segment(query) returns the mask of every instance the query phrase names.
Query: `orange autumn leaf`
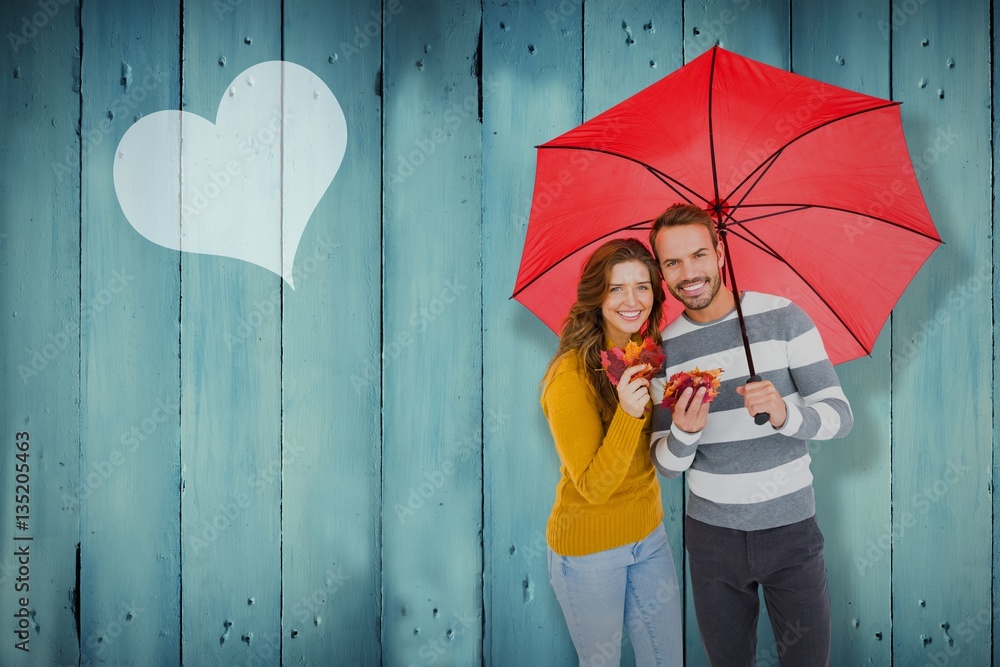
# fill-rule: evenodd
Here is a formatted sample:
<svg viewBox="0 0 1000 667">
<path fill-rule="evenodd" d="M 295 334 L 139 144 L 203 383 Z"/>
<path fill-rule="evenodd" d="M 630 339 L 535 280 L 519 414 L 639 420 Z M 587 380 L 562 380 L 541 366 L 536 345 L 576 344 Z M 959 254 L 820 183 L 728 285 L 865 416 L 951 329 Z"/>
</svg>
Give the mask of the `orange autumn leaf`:
<svg viewBox="0 0 1000 667">
<path fill-rule="evenodd" d="M 611 383 L 617 386 L 625 370 L 632 366 L 645 364 L 647 368 L 634 374 L 633 378 L 640 377 L 650 379 L 661 370 L 665 357 L 660 346 L 650 338 L 645 338 L 641 344 L 630 340 L 624 349 L 614 347 L 609 351 L 601 351 L 602 367 L 606 372 Z"/>
<path fill-rule="evenodd" d="M 720 376 L 723 372 L 721 368 L 703 371 L 696 367 L 691 371 L 682 371 L 674 374 L 669 378 L 665 387 L 661 406 L 673 410 L 681 394 L 690 386 L 695 393 L 701 386 L 707 389 L 703 399 L 703 403 L 711 403 L 718 394 L 718 389 L 721 383 Z"/>
</svg>

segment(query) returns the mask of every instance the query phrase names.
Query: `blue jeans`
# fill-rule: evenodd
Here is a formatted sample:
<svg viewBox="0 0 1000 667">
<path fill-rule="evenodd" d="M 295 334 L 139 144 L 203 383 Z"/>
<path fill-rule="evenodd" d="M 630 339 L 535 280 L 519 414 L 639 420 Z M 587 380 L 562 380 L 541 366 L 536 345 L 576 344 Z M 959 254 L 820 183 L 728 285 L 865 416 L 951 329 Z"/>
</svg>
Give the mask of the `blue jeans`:
<svg viewBox="0 0 1000 667">
<path fill-rule="evenodd" d="M 637 666 L 682 666 L 682 620 L 678 586 L 673 560 L 662 523 L 642 541 L 584 556 L 561 556 L 548 549 L 548 564 L 551 583 L 561 606 L 582 667 L 606 667 L 620 665 L 623 622 L 634 649 Z"/>
</svg>

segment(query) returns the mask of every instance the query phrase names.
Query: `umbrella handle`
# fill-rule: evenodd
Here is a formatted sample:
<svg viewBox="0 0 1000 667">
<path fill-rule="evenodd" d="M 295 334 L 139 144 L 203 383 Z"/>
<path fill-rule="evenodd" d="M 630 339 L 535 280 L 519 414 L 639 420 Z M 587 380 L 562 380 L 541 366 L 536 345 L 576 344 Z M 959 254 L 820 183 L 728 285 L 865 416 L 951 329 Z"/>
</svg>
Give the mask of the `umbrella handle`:
<svg viewBox="0 0 1000 667">
<path fill-rule="evenodd" d="M 756 425 L 762 425 L 766 423 L 771 419 L 769 413 L 763 412 L 759 412 L 754 417 L 754 421 Z M 747 381 L 747 385 L 751 382 L 757 382 L 762 381 L 761 376 L 754 374 Z"/>
</svg>

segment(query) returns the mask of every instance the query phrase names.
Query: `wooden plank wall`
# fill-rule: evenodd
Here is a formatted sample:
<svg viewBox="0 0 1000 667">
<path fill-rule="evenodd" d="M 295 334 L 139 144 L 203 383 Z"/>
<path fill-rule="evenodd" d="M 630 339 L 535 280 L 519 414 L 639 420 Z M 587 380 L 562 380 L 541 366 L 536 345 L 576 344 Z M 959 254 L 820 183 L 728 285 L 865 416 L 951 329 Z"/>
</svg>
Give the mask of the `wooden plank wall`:
<svg viewBox="0 0 1000 667">
<path fill-rule="evenodd" d="M 510 296 L 525 233 L 534 180 L 534 147 L 584 121 L 718 44 L 742 54 L 847 88 L 902 101 L 903 124 L 922 188 L 946 245 L 931 256 L 885 326 L 872 356 L 837 368 L 857 417 L 849 438 L 811 446 L 831 590 L 834 665 L 997 665 L 1000 537 L 994 526 L 997 435 L 995 338 L 1000 329 L 996 252 L 992 106 L 999 87 L 991 66 L 993 3 L 986 0 L 668 0 L 511 2 L 444 0 L 157 0 L 150 3 L 14 0 L 0 4 L 0 333 L 2 344 L 0 610 L 8 620 L 0 655 L 2 665 L 179 664 L 575 665 L 571 642 L 548 580 L 544 532 L 559 468 L 538 403 L 538 383 L 557 338 Z M 160 109 L 182 109 L 212 120 L 230 81 L 250 65 L 281 58 L 307 67 L 335 93 L 348 121 L 347 153 L 340 171 L 309 221 L 295 258 L 295 290 L 261 267 L 234 259 L 174 251 L 152 244 L 129 227 L 117 202 L 111 175 L 117 143 L 133 122 Z M 683 582 L 683 483 L 663 480 L 665 522 Z M 688 589 L 684 585 L 686 665 L 705 665 Z M 777 665 L 779 651 L 762 610 L 757 664 Z M 30 519 L 23 529 L 16 522 L 18 473 L 30 476 Z M 17 648 L 19 627 L 26 628 L 31 652 Z M 31 551 L 26 573 L 16 555 L 27 543 Z"/>
</svg>

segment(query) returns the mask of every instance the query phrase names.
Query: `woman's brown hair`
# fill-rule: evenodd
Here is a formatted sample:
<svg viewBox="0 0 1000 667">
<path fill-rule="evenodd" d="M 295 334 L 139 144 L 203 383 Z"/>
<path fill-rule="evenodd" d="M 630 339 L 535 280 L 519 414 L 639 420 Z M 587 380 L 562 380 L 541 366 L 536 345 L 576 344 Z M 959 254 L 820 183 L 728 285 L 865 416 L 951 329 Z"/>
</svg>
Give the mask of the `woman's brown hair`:
<svg viewBox="0 0 1000 667">
<path fill-rule="evenodd" d="M 617 392 L 601 366 L 600 352 L 604 349 L 606 338 L 602 306 L 609 289 L 609 278 L 612 267 L 624 262 L 637 261 L 646 266 L 649 272 L 653 298 L 652 310 L 641 334 L 654 340 L 657 344 L 661 343 L 660 325 L 665 294 L 655 259 L 647 247 L 638 239 L 616 239 L 603 244 L 587 260 L 577 287 L 577 297 L 563 325 L 558 348 L 546 371 L 544 383 L 557 362 L 564 354 L 576 350 L 588 382 L 594 391 L 603 419 L 610 420 L 618 404 Z"/>
</svg>

